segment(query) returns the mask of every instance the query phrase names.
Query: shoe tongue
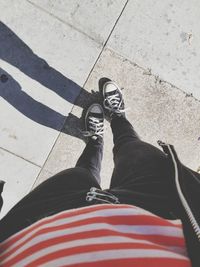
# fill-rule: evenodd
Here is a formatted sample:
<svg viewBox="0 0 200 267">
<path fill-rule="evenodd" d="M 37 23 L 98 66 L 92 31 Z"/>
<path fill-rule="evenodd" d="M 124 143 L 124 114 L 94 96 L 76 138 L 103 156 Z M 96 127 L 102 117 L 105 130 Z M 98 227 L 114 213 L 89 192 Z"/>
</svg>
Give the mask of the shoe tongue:
<svg viewBox="0 0 200 267">
<path fill-rule="evenodd" d="M 98 119 L 102 119 L 103 121 L 103 118 L 102 113 L 100 113 L 90 112 L 89 116 L 94 117 Z"/>
<path fill-rule="evenodd" d="M 111 96 L 119 93 L 118 92 L 117 90 L 113 90 L 113 91 L 106 92 L 105 95 L 107 96 Z"/>
</svg>

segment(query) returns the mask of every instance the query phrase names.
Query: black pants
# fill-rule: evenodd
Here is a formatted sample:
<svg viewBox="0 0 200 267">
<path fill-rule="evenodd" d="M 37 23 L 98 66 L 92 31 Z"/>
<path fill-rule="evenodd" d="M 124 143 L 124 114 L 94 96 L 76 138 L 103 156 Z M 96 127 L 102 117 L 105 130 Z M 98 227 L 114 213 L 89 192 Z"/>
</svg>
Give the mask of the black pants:
<svg viewBox="0 0 200 267">
<path fill-rule="evenodd" d="M 162 151 L 151 145 L 140 140 L 130 123 L 124 117 L 114 117 L 111 122 L 114 144 L 113 152 L 114 158 L 114 168 L 111 180 L 110 188 L 106 190 L 119 198 L 120 203 L 135 205 L 143 208 L 165 218 L 172 219 L 172 214 L 174 210 L 174 197 L 171 192 L 172 182 L 172 171 L 166 156 Z M 86 201 L 86 194 L 91 187 L 95 187 L 100 188 L 100 175 L 101 163 L 103 152 L 103 142 L 90 140 L 86 146 L 75 167 L 61 172 L 50 178 L 38 186 L 13 207 L 8 213 L 0 222 L 0 241 L 1 241 L 38 220 L 45 217 L 59 212 L 64 210 L 92 205 Z"/>
</svg>

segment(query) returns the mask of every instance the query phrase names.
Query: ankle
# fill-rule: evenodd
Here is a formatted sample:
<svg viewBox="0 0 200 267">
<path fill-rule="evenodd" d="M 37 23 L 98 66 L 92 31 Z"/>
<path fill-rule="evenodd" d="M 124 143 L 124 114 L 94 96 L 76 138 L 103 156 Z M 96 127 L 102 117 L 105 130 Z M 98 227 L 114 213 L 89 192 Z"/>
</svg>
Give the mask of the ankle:
<svg viewBox="0 0 200 267">
<path fill-rule="evenodd" d="M 110 116 L 110 120 L 121 118 L 126 118 L 126 117 L 125 113 L 111 113 Z"/>
<path fill-rule="evenodd" d="M 96 145 L 103 145 L 104 144 L 104 140 L 103 137 L 99 136 L 95 139 L 91 137 L 88 138 L 88 144 L 90 141 L 91 144 Z"/>
</svg>

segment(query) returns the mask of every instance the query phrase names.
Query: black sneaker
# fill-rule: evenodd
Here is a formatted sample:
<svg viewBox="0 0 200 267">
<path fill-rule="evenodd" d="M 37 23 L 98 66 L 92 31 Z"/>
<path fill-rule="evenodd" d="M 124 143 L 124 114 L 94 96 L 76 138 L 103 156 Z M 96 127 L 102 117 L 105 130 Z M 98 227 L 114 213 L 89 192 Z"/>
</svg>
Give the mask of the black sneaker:
<svg viewBox="0 0 200 267">
<path fill-rule="evenodd" d="M 103 105 L 105 109 L 109 111 L 110 116 L 116 115 L 120 117 L 122 116 L 125 117 L 125 107 L 122 92 L 118 85 L 114 82 L 112 81 L 108 81 L 104 83 L 102 91 L 103 95 Z"/>
<path fill-rule="evenodd" d="M 87 137 L 94 139 L 92 140 L 103 139 L 104 127 L 104 111 L 101 105 L 94 103 L 96 104 L 92 104 L 88 109 L 85 118 L 85 125 L 86 131 L 83 132 L 83 134 L 86 138 Z"/>
</svg>

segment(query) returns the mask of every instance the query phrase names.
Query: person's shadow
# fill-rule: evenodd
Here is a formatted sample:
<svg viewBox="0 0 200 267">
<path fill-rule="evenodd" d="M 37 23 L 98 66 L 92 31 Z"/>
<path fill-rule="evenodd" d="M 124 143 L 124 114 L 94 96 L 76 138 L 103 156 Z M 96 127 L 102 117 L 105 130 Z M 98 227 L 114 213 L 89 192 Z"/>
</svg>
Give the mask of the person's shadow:
<svg viewBox="0 0 200 267">
<path fill-rule="evenodd" d="M 37 56 L 15 33 L 0 21 L 0 59 L 14 66 L 28 76 L 54 92 L 67 101 L 80 107 L 85 108 L 96 98 L 98 99 L 98 94 L 92 94 L 88 92 L 71 80 L 66 77 L 61 73 L 50 66 L 48 64 L 45 60 Z M 8 73 L 4 70 L 0 68 L 0 96 L 2 97 L 20 112 L 32 120 L 38 123 L 54 129 L 75 136 L 84 140 L 80 132 L 81 124 L 82 126 L 81 120 L 72 114 L 70 114 L 66 117 L 45 105 L 37 101 L 23 91 L 19 83 Z M 80 100 L 76 101 L 78 99 L 81 94 Z"/>
</svg>

